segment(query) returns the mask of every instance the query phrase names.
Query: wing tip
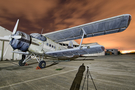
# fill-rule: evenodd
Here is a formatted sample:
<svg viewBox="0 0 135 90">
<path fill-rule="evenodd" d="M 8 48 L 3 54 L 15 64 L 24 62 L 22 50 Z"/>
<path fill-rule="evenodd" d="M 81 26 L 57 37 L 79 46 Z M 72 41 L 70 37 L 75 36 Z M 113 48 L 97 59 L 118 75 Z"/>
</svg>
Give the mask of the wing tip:
<svg viewBox="0 0 135 90">
<path fill-rule="evenodd" d="M 131 17 L 132 18 L 130 14 L 129 13 L 128 25 L 128 27 L 131 21 Z"/>
</svg>

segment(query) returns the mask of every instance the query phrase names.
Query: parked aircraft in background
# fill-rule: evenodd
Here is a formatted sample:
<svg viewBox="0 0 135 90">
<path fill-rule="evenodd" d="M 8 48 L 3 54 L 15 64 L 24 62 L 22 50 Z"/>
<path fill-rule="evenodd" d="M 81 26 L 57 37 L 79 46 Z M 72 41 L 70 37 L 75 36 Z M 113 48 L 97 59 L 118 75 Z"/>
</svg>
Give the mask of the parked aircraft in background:
<svg viewBox="0 0 135 90">
<path fill-rule="evenodd" d="M 131 20 L 131 15 L 127 14 L 123 14 L 123 15 L 116 16 L 114 17 L 101 20 L 85 24 L 70 28 L 49 33 L 44 34 L 34 33 L 33 33 L 29 35 L 23 32 L 19 31 L 17 31 L 19 21 L 18 19 L 11 35 L 10 36 L 0 37 L 0 40 L 9 41 L 13 49 L 17 49 L 20 51 L 12 51 L 15 53 L 21 54 L 23 55 L 22 60 L 19 61 L 19 65 L 22 66 L 24 66 L 27 61 L 30 60 L 31 55 L 32 56 L 36 56 L 35 57 L 39 63 L 39 67 L 43 69 L 46 65 L 46 63 L 43 59 L 44 55 L 46 57 L 52 57 L 60 59 L 71 59 L 79 57 L 79 56 L 84 54 L 99 53 L 104 51 L 104 46 L 100 45 L 90 46 L 82 46 L 82 44 L 83 38 L 92 37 L 96 36 L 103 35 L 120 32 L 125 30 L 128 26 Z M 81 39 L 80 45 L 77 47 L 73 48 L 73 46 L 71 42 L 70 42 L 68 46 L 66 47 L 61 46 L 59 43 L 65 41 L 75 40 L 76 39 Z"/>
</svg>

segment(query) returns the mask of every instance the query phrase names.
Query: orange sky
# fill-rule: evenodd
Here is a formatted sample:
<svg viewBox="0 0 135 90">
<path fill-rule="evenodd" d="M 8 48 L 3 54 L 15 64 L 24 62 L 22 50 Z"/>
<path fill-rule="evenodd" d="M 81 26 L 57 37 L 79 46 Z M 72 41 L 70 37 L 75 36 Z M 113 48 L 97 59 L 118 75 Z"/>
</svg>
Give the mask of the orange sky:
<svg viewBox="0 0 135 90">
<path fill-rule="evenodd" d="M 0 26 L 2 26 L 12 31 L 13 28 L 15 23 L 19 17 L 20 21 L 18 29 L 29 34 L 32 33 L 41 33 L 42 28 L 44 28 L 44 33 L 55 31 L 83 24 L 98 20 L 103 19 L 122 14 L 131 14 L 132 18 L 131 22 L 128 28 L 123 32 L 112 34 L 100 36 L 84 39 L 83 43 L 88 43 L 97 42 L 102 45 L 106 48 L 117 48 L 120 50 L 135 50 L 135 29 L 134 31 L 135 25 L 135 1 L 133 0 L 20 0 L 0 0 Z M 78 43 L 81 40 L 77 40 Z"/>
</svg>

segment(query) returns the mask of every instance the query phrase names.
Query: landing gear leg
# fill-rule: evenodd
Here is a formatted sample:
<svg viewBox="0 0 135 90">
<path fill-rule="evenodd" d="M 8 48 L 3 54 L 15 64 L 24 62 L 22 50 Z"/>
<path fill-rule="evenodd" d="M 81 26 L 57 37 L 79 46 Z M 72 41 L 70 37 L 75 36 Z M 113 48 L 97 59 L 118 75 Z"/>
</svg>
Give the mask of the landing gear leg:
<svg viewBox="0 0 135 90">
<path fill-rule="evenodd" d="M 27 63 L 25 62 L 23 63 L 24 60 L 26 56 L 24 55 L 22 55 L 22 58 L 19 62 L 19 66 L 23 66 Z"/>
</svg>

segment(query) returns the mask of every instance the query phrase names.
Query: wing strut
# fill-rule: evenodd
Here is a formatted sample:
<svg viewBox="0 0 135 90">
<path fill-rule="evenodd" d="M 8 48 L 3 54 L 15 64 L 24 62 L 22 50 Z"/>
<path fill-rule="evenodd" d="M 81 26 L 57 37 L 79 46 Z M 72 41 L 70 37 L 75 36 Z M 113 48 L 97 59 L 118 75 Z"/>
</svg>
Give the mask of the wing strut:
<svg viewBox="0 0 135 90">
<path fill-rule="evenodd" d="M 86 33 L 84 29 L 83 28 L 81 29 L 83 33 L 81 41 L 79 47 L 80 50 L 81 48 L 82 43 L 84 36 L 85 38 L 87 34 Z"/>
</svg>

